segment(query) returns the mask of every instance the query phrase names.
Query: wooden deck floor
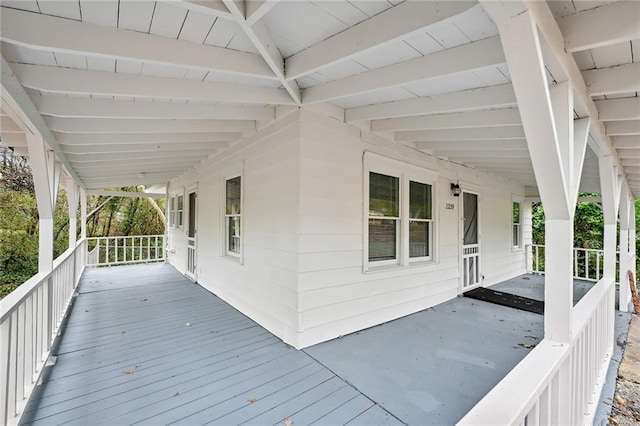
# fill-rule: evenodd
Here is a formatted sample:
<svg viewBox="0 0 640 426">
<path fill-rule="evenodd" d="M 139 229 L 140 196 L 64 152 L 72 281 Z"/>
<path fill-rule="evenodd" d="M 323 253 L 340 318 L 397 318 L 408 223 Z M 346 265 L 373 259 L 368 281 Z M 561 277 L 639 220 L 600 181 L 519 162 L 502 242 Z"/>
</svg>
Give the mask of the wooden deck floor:
<svg viewBox="0 0 640 426">
<path fill-rule="evenodd" d="M 165 424 L 250 424 L 263 425 L 286 424 L 302 425 L 375 424 L 393 425 L 402 423 L 307 354 L 289 347 L 257 324 L 203 288 L 188 281 L 169 265 L 151 265 L 93 269 L 84 274 L 73 310 L 56 355 L 57 359 L 46 382 L 38 387 L 27 408 L 21 424 L 49 425 L 60 424 L 92 425 Z"/>
</svg>

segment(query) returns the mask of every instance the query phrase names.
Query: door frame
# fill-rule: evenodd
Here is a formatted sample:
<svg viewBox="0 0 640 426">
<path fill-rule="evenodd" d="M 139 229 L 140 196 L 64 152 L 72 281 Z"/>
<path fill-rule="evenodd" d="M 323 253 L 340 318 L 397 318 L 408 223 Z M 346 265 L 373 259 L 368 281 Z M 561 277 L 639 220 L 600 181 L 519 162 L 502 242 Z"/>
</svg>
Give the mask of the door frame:
<svg viewBox="0 0 640 426">
<path fill-rule="evenodd" d="M 197 282 L 198 250 L 198 235 L 197 230 L 198 220 L 198 201 L 197 194 L 198 184 L 196 183 L 186 188 L 185 195 L 185 203 L 186 210 L 185 219 L 186 253 L 185 276 L 194 282 Z M 193 238 L 189 237 L 190 226 L 191 228 L 191 202 L 190 198 L 193 193 L 195 196 L 195 209 L 193 219 L 194 217 L 194 234 Z M 190 257 L 190 250 L 193 250 L 193 274 L 190 270 L 190 265 L 189 261 Z M 190 245 L 190 238 L 193 239 L 193 245 Z"/>
<path fill-rule="evenodd" d="M 482 216 L 481 212 L 482 198 L 480 187 L 476 185 L 462 182 L 460 184 L 461 192 L 459 198 L 459 211 L 458 215 L 459 223 L 459 276 L 458 293 L 462 294 L 465 292 L 482 286 L 484 277 L 482 263 L 483 258 L 482 247 Z M 477 195 L 477 244 L 478 248 L 477 265 L 478 275 L 476 284 L 464 287 L 464 280 L 465 276 L 464 271 L 464 194 L 467 193 Z"/>
</svg>

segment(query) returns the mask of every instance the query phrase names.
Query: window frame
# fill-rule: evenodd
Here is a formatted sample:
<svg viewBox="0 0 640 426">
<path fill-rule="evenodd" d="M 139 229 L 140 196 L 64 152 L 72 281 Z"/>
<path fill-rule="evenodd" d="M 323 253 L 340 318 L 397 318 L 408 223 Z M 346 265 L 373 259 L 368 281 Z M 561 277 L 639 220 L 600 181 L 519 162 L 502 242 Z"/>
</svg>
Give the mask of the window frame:
<svg viewBox="0 0 640 426">
<path fill-rule="evenodd" d="M 184 190 L 182 193 L 178 193 L 176 196 L 176 203 L 175 208 L 176 206 L 175 214 L 176 228 L 181 229 L 184 227 L 184 211 L 185 199 Z M 182 208 L 180 208 L 180 199 L 182 199 Z"/>
<path fill-rule="evenodd" d="M 222 190 L 222 226 L 223 230 L 222 234 L 223 238 L 223 255 L 237 260 L 242 261 L 244 249 L 244 222 L 243 218 L 244 210 L 244 175 L 240 172 L 223 176 L 221 180 Z M 240 212 L 236 214 L 227 214 L 226 206 L 227 202 L 227 181 L 237 178 L 240 178 Z M 239 218 L 240 224 L 238 231 L 239 231 L 239 250 L 237 253 L 233 251 L 229 250 L 229 237 L 228 233 L 229 229 L 229 223 L 228 221 L 235 217 Z"/>
<path fill-rule="evenodd" d="M 523 202 L 522 198 L 516 196 L 512 196 L 511 203 L 511 209 L 510 213 L 511 219 L 511 230 L 510 234 L 511 242 L 511 247 L 513 251 L 518 251 L 523 249 L 523 219 L 522 215 L 523 209 Z M 518 203 L 518 216 L 519 222 L 517 223 L 513 221 L 514 205 Z M 518 244 L 514 246 L 514 238 L 516 235 L 514 231 L 517 225 L 517 232 Z"/>
<path fill-rule="evenodd" d="M 169 197 L 169 228 L 175 228 L 175 224 L 176 212 L 175 208 L 176 206 L 176 195 L 174 194 Z"/>
<path fill-rule="evenodd" d="M 385 157 L 366 151 L 363 157 L 363 273 L 410 267 L 417 267 L 433 265 L 438 263 L 439 225 L 437 204 L 438 196 L 438 185 L 439 173 L 417 165 Z M 370 216 L 369 209 L 370 173 L 376 173 L 399 178 L 399 214 L 396 243 L 396 258 L 392 260 L 376 261 L 369 260 L 369 219 L 388 217 Z M 409 226 L 411 221 L 410 214 L 410 181 L 431 186 L 431 219 L 423 220 L 429 223 L 429 256 L 410 258 L 410 243 Z"/>
</svg>

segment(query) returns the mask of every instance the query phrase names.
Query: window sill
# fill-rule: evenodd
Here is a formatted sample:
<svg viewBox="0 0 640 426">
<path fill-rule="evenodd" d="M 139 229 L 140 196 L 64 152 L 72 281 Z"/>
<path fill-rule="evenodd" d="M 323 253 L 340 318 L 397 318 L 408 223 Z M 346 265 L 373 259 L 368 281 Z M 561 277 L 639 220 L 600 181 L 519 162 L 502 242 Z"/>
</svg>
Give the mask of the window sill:
<svg viewBox="0 0 640 426">
<path fill-rule="evenodd" d="M 243 263 L 242 259 L 238 256 L 228 255 L 230 254 L 224 254 L 222 257 L 232 262 L 242 265 Z"/>
<path fill-rule="evenodd" d="M 519 252 L 523 252 L 524 251 L 524 247 L 519 247 L 513 246 L 515 247 L 512 247 L 511 251 L 515 253 Z"/>
<path fill-rule="evenodd" d="M 398 264 L 391 265 L 371 266 L 363 273 L 368 274 L 382 273 L 384 272 L 399 271 L 415 269 L 427 268 L 431 268 L 440 264 L 436 261 L 430 260 L 425 260 L 411 263 L 407 266 Z"/>
</svg>

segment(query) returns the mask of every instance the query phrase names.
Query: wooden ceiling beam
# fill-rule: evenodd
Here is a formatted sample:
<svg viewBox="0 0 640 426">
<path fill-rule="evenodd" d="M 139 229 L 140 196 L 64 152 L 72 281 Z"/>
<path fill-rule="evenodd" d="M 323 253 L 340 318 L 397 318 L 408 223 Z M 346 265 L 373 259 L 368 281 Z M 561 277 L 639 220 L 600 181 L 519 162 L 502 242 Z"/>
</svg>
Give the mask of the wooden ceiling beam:
<svg viewBox="0 0 640 426">
<path fill-rule="evenodd" d="M 210 133 L 94 133 L 62 133 L 54 132 L 55 136 L 59 144 L 79 146 L 104 144 L 109 145 L 122 145 L 137 144 L 146 145 L 164 143 L 170 143 L 178 145 L 196 142 L 233 142 L 239 140 L 243 135 L 238 132 Z"/>
<path fill-rule="evenodd" d="M 13 63 L 11 67 L 21 84 L 26 87 L 43 91 L 66 94 L 124 96 L 171 99 L 196 100 L 215 102 L 225 102 L 249 104 L 282 104 L 289 105 L 294 103 L 286 91 L 279 89 L 180 79 L 98 71 L 91 71 L 35 65 L 19 64 Z"/>
<path fill-rule="evenodd" d="M 295 79 L 342 61 L 348 60 L 360 54 L 389 45 L 402 39 L 424 31 L 430 26 L 447 20 L 468 10 L 473 6 L 474 2 L 457 1 L 445 2 L 407 1 L 384 11 L 373 17 L 343 31 L 286 59 L 286 79 Z"/>
<path fill-rule="evenodd" d="M 406 61 L 315 86 L 303 90 L 303 100 L 305 104 L 320 102 L 373 92 L 389 88 L 398 87 L 418 81 L 422 81 L 454 74 L 462 73 L 494 66 L 504 63 L 505 59 L 499 37 L 493 37 L 430 54 Z"/>
<path fill-rule="evenodd" d="M 640 91 L 640 63 L 632 63 L 613 67 L 596 69 L 581 72 L 587 87 L 587 91 L 590 96 L 594 96 L 618 94 Z"/>
<path fill-rule="evenodd" d="M 153 119 L 103 119 L 81 118 L 69 118 L 45 116 L 44 120 L 52 131 L 64 133 L 195 133 L 236 132 L 247 133 L 255 131 L 255 121 L 230 120 L 175 120 Z"/>
<path fill-rule="evenodd" d="M 440 114 L 456 112 L 473 111 L 494 108 L 516 107 L 516 100 L 511 83 L 497 86 L 468 90 L 398 101 L 388 102 L 365 106 L 349 108 L 345 110 L 345 121 L 350 122 L 355 121 L 417 116 L 422 115 Z"/>
<path fill-rule="evenodd" d="M 254 106 L 248 105 L 244 106 L 200 104 L 178 104 L 174 103 L 96 99 L 73 98 L 61 96 L 55 96 L 45 95 L 32 97 L 34 103 L 41 114 L 60 117 L 91 118 L 153 119 L 198 119 L 221 120 L 267 120 L 275 118 L 275 111 L 273 107 Z"/>
<path fill-rule="evenodd" d="M 159 36 L 75 21 L 47 15 L 6 8 L 2 8 L 0 16 L 2 26 L 1 41 L 33 49 L 81 55 L 142 62 L 181 68 L 214 71 L 263 78 L 273 80 L 274 75 L 259 55 Z"/>
<path fill-rule="evenodd" d="M 466 112 L 398 118 L 375 120 L 371 121 L 371 131 L 397 131 L 420 130 L 447 129 L 447 128 L 488 127 L 521 126 L 520 112 L 516 109 L 502 109 Z"/>
<path fill-rule="evenodd" d="M 557 24 L 564 36 L 566 50 L 571 53 L 605 46 L 627 41 L 640 39 L 640 3 L 636 1 L 619 1 L 604 6 L 579 12 L 559 19 Z"/>
<path fill-rule="evenodd" d="M 411 131 L 404 131 L 396 132 L 395 140 L 400 142 L 421 141 L 435 141 L 490 140 L 513 139 L 525 139 L 523 127 L 502 127 L 480 128 L 449 129 Z"/>
</svg>

